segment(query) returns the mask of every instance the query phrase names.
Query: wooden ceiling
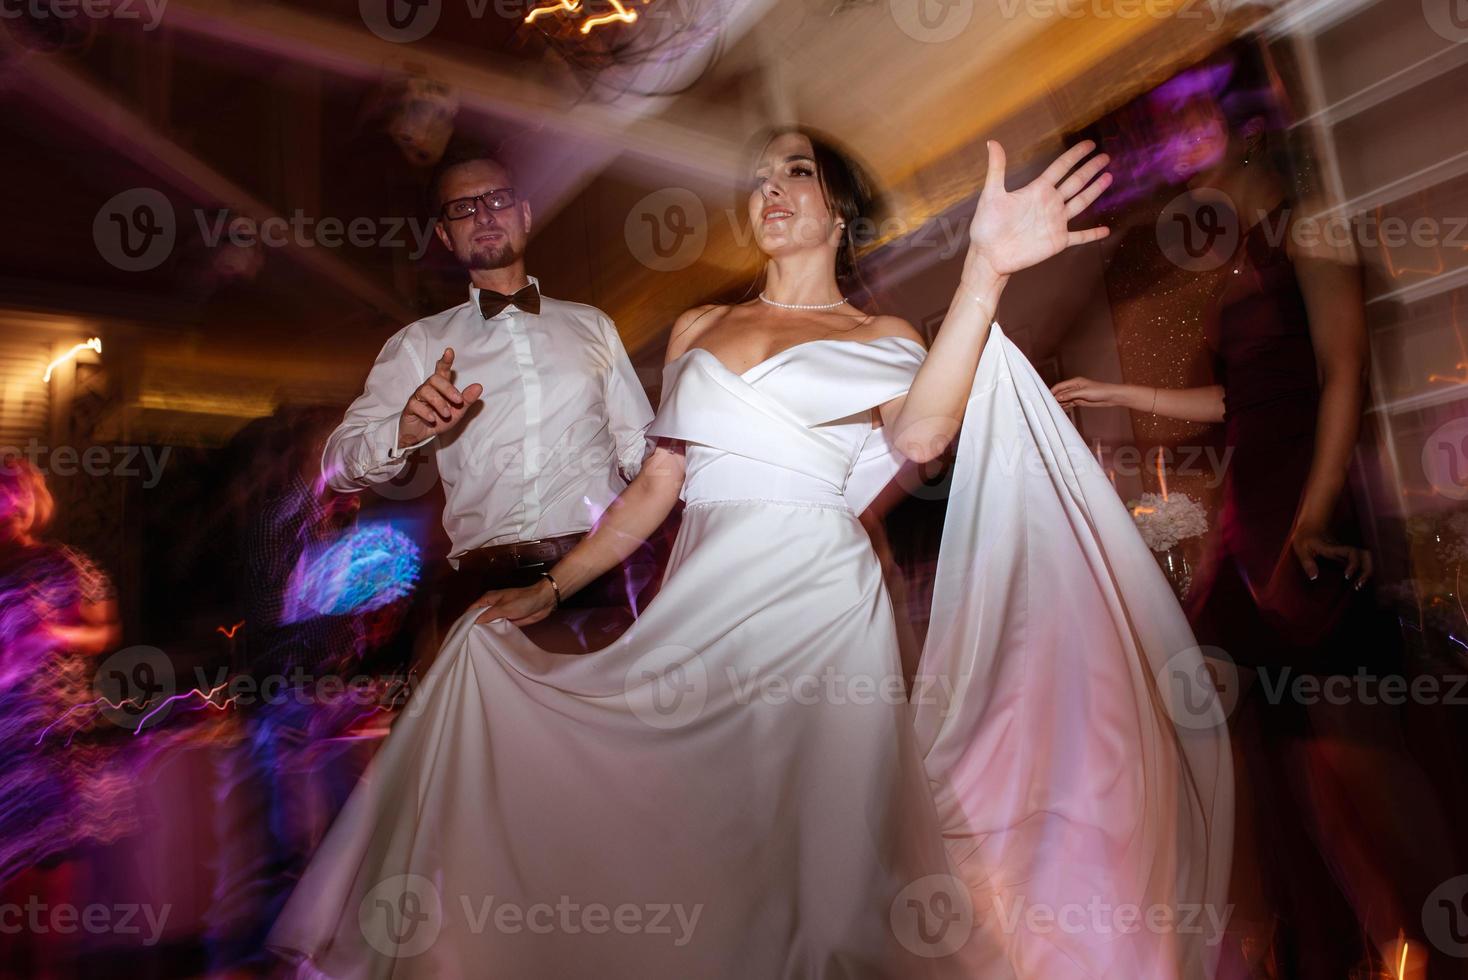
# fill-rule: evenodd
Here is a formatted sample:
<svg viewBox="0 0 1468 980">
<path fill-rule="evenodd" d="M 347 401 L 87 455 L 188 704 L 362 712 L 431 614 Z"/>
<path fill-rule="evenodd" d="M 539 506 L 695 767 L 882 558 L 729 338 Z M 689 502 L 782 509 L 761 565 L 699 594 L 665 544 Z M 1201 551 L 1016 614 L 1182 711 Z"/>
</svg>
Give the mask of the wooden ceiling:
<svg viewBox="0 0 1468 980">
<path fill-rule="evenodd" d="M 653 350 L 678 311 L 746 284 L 755 260 L 730 219 L 751 135 L 771 123 L 799 121 L 826 130 L 857 151 L 883 184 L 910 230 L 971 200 L 983 178 L 983 140 L 1002 138 L 1017 169 L 1088 121 L 1237 33 L 1240 23 L 1214 24 L 1183 0 L 1128 4 L 958 0 L 938 28 L 913 19 L 918 0 L 672 0 L 700 30 L 673 57 L 607 73 L 597 82 L 569 69 L 514 16 L 471 16 L 472 0 L 441 0 L 438 27 L 414 44 L 393 43 L 367 29 L 354 0 L 316 0 L 294 3 L 170 0 L 156 29 L 121 21 L 98 24 L 94 37 L 63 51 L 45 52 L 0 29 L 0 138 L 12 147 L 1 201 L 15 230 L 0 246 L 0 305 L 121 317 L 166 336 L 159 349 L 176 350 L 178 334 L 207 335 L 220 350 L 237 350 L 236 370 L 269 372 L 271 357 L 334 355 L 321 366 L 339 380 L 343 358 L 365 369 L 380 342 L 402 322 L 458 300 L 463 278 L 436 246 L 420 259 L 400 249 L 290 246 L 271 251 L 258 278 L 224 287 L 210 280 L 188 250 L 154 271 L 127 274 L 101 260 L 91 222 L 104 202 L 128 188 L 158 187 L 181 208 L 232 207 L 258 215 L 402 216 L 414 214 L 425 173 L 402 158 L 369 111 L 386 80 L 421 74 L 451 87 L 459 103 L 458 131 L 503 140 L 537 212 L 531 264 L 553 293 L 598 304 L 615 317 L 631 350 Z M 640 201 L 673 187 L 692 193 L 703 207 L 708 241 L 695 262 L 677 271 L 660 271 L 639 259 L 631 231 Z M 645 24 L 659 2 L 645 0 Z"/>
</svg>

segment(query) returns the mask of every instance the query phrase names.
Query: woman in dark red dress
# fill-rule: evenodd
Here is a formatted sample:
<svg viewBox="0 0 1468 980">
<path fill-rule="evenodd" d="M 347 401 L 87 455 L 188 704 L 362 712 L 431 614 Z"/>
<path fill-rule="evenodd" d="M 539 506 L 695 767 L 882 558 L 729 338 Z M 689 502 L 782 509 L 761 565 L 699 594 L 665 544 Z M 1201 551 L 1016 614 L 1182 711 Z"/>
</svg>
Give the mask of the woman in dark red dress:
<svg viewBox="0 0 1468 980">
<path fill-rule="evenodd" d="M 1433 789 L 1404 745 L 1397 708 L 1378 699 L 1383 678 L 1404 674 L 1396 619 L 1376 606 L 1367 588 L 1373 568 L 1346 485 L 1366 392 L 1368 346 L 1360 269 L 1340 243 L 1342 230 L 1301 221 L 1270 143 L 1280 125 L 1260 78 L 1231 63 L 1220 86 L 1182 114 L 1194 127 L 1177 167 L 1195 197 L 1194 219 L 1207 207 L 1222 221 L 1196 224 L 1225 230 L 1217 257 L 1228 271 L 1209 324 L 1217 384 L 1173 390 L 1071 378 L 1052 388 L 1063 407 L 1118 406 L 1184 420 L 1224 424 L 1227 460 L 1219 519 L 1187 605 L 1200 641 L 1221 648 L 1238 667 L 1238 704 L 1231 719 L 1240 771 L 1241 836 L 1253 830 L 1256 868 L 1236 867 L 1235 884 L 1251 874 L 1278 923 L 1272 950 L 1279 976 L 1340 980 L 1362 955 L 1358 942 L 1332 922 L 1331 907 L 1347 900 L 1369 946 L 1397 977 L 1407 940 L 1404 977 L 1426 977 L 1431 946 L 1421 932 L 1423 900 L 1457 862 Z M 1432 960 L 1433 976 L 1462 976 L 1462 962 Z"/>
</svg>

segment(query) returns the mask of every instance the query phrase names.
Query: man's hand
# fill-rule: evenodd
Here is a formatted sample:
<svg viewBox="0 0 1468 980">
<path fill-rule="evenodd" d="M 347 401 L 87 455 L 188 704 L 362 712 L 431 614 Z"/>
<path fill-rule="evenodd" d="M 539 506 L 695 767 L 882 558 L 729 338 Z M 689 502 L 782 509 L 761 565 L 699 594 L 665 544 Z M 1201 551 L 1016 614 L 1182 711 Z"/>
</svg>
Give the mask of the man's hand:
<svg viewBox="0 0 1468 980">
<path fill-rule="evenodd" d="M 454 356 L 453 348 L 446 348 L 433 373 L 410 396 L 400 416 L 397 445 L 399 450 L 421 443 L 432 436 L 450 431 L 459 424 L 469 409 L 481 396 L 483 388 L 479 383 L 471 384 L 461 392 L 452 383 L 452 367 Z"/>
</svg>

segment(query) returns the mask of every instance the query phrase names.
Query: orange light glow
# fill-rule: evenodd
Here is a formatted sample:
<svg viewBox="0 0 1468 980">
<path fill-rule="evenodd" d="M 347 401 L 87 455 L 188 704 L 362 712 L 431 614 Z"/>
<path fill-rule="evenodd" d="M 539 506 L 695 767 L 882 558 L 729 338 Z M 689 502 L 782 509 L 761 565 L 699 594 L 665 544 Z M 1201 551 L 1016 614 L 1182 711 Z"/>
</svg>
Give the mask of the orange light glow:
<svg viewBox="0 0 1468 980">
<path fill-rule="evenodd" d="M 100 354 L 102 350 L 102 344 L 100 338 L 93 337 L 82 343 L 76 345 L 64 354 L 52 361 L 47 367 L 43 376 L 43 383 L 49 383 L 54 369 L 60 366 L 73 358 L 81 351 L 90 349 Z"/>
<path fill-rule="evenodd" d="M 1459 309 L 1460 299 L 1459 294 L 1454 292 L 1450 300 L 1450 325 L 1462 358 L 1453 367 L 1460 372 L 1466 372 L 1455 375 L 1441 375 L 1434 372 L 1428 375 L 1428 383 L 1446 382 L 1450 384 L 1468 384 L 1468 357 L 1468 349 L 1465 345 L 1459 320 Z"/>
<path fill-rule="evenodd" d="M 541 16 L 561 11 L 572 13 L 578 12 L 580 5 L 580 0 L 558 0 L 558 2 L 532 10 L 525 19 L 525 23 L 532 23 Z"/>
<path fill-rule="evenodd" d="M 582 34 L 587 34 L 596 27 L 613 22 L 632 23 L 637 20 L 637 13 L 633 11 L 628 11 L 619 0 L 611 0 L 614 11 L 605 15 L 589 18 L 582 25 L 580 30 Z"/>
<path fill-rule="evenodd" d="M 232 626 L 227 628 L 223 626 L 216 627 L 216 631 L 231 639 L 235 637 L 238 631 L 246 622 L 242 620 Z"/>
</svg>

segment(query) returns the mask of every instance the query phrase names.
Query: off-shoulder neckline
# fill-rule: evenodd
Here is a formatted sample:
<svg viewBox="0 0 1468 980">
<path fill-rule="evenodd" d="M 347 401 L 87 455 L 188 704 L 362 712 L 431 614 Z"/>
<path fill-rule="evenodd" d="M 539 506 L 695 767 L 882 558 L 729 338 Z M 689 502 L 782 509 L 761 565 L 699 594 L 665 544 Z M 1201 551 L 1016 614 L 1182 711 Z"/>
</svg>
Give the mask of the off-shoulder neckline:
<svg viewBox="0 0 1468 980">
<path fill-rule="evenodd" d="M 743 378 L 797 350 L 818 344 L 840 344 L 864 347 L 873 347 L 886 342 L 897 342 L 915 348 L 920 352 L 927 352 L 922 344 L 908 338 L 896 335 L 887 335 L 869 340 L 853 340 L 838 338 L 820 338 L 793 344 L 770 355 L 743 372 L 737 372 L 726 366 L 713 352 L 701 347 L 692 347 L 668 363 L 667 367 L 672 367 L 697 352 L 703 353 L 717 365 L 736 377 Z"/>
</svg>

